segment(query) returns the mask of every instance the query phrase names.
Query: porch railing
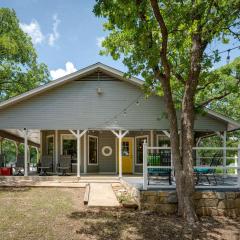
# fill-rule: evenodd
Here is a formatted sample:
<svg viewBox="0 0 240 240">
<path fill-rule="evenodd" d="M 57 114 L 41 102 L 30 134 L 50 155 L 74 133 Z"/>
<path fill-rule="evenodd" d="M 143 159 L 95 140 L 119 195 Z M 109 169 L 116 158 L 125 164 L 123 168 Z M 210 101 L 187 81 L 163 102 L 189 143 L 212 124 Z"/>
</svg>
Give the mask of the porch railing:
<svg viewBox="0 0 240 240">
<path fill-rule="evenodd" d="M 194 167 L 194 173 L 196 180 L 196 188 L 207 188 L 211 189 L 218 188 L 240 188 L 240 145 L 237 147 L 194 147 L 192 153 L 193 151 Z M 143 145 L 143 189 L 154 188 L 175 188 L 175 182 L 173 161 L 171 151 L 171 147 L 149 147 L 145 142 Z M 171 173 L 172 185 L 166 183 L 162 177 L 162 175 L 168 176 L 169 171 Z M 152 174 L 156 176 L 157 181 L 152 180 L 154 182 L 152 185 L 150 180 Z M 197 183 L 197 178 L 199 180 Z M 168 159 L 165 157 L 168 156 Z M 211 177 L 211 181 L 209 180 Z"/>
</svg>

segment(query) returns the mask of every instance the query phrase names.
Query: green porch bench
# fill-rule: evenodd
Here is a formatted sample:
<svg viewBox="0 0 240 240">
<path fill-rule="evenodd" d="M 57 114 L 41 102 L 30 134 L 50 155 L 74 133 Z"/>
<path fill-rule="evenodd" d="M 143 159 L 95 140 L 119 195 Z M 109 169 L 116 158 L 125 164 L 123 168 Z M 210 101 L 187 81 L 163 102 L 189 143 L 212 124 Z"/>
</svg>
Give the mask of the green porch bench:
<svg viewBox="0 0 240 240">
<path fill-rule="evenodd" d="M 161 177 L 167 177 L 168 181 L 169 181 L 169 185 L 172 185 L 172 178 L 171 159 L 171 154 L 170 152 L 167 152 L 163 153 L 155 153 L 151 154 L 151 152 L 148 156 L 148 185 L 150 184 L 150 180 L 155 180 L 160 178 Z M 157 166 L 169 166 L 169 168 L 163 168 L 159 167 L 159 169 Z M 151 168 L 151 166 L 156 166 L 156 167 Z"/>
</svg>

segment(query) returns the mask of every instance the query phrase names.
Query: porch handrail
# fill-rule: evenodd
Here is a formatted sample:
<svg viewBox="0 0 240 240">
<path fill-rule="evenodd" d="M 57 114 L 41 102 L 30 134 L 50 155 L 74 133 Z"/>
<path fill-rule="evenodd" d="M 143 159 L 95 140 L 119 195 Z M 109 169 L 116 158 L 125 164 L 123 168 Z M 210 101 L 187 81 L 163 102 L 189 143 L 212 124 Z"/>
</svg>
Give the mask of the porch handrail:
<svg viewBox="0 0 240 240">
<path fill-rule="evenodd" d="M 192 149 L 197 151 L 198 150 L 213 150 L 234 151 L 238 151 L 236 152 L 238 153 L 233 156 L 222 156 L 226 159 L 236 159 L 235 165 L 230 166 L 226 165 L 226 161 L 223 161 L 223 164 L 217 165 L 219 166 L 201 165 L 194 165 L 193 168 L 204 169 L 219 169 L 224 171 L 223 175 L 225 176 L 225 170 L 232 169 L 236 170 L 235 171 L 235 176 L 237 173 L 237 188 L 240 188 L 240 145 L 239 143 L 238 147 L 193 147 Z M 165 169 L 170 169 L 174 170 L 174 168 L 172 162 L 172 156 L 171 159 L 171 166 L 164 166 L 158 165 L 160 166 L 154 165 L 155 166 L 148 165 L 148 151 L 151 150 L 171 150 L 171 147 L 148 147 L 146 142 L 144 142 L 143 147 L 143 189 L 147 189 L 148 188 L 147 184 L 148 180 L 148 169 L 152 168 L 156 169 L 160 168 Z M 211 158 L 213 156 L 198 156 L 198 158 L 207 159 L 207 158 Z M 221 187 L 226 188 L 226 185 Z"/>
</svg>

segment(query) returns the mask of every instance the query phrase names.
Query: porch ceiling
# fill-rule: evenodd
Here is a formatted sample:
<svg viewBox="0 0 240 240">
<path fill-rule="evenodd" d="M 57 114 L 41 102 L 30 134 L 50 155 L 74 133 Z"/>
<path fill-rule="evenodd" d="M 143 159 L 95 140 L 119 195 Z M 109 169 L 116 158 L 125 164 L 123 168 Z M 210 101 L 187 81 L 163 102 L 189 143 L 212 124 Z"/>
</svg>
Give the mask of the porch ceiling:
<svg viewBox="0 0 240 240">
<path fill-rule="evenodd" d="M 24 139 L 20 131 L 16 129 L 3 129 L 5 130 L 0 130 L 0 137 L 15 141 L 23 143 L 24 141 Z M 29 143 L 30 145 L 38 147 L 40 146 L 40 130 L 30 129 L 29 130 L 29 138 L 28 136 Z"/>
</svg>

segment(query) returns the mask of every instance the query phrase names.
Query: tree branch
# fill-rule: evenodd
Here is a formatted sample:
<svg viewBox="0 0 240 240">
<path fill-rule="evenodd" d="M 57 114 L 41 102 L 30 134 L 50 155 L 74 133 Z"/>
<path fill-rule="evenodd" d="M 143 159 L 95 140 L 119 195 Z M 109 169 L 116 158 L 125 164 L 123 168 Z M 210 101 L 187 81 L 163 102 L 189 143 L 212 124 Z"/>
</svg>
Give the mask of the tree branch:
<svg viewBox="0 0 240 240">
<path fill-rule="evenodd" d="M 213 101 L 218 100 L 220 100 L 225 97 L 231 94 L 231 92 L 227 92 L 221 95 L 217 96 L 216 96 L 207 100 L 204 102 L 200 103 L 197 107 L 201 107 L 199 108 L 204 107 L 206 106 Z"/>
<path fill-rule="evenodd" d="M 156 19 L 160 27 L 160 29 L 162 36 L 162 47 L 160 53 L 161 60 L 163 65 L 165 74 L 167 79 L 170 80 L 170 66 L 169 62 L 167 58 L 168 38 L 168 31 L 163 18 L 161 14 L 157 0 L 150 0 L 153 11 Z"/>
</svg>

